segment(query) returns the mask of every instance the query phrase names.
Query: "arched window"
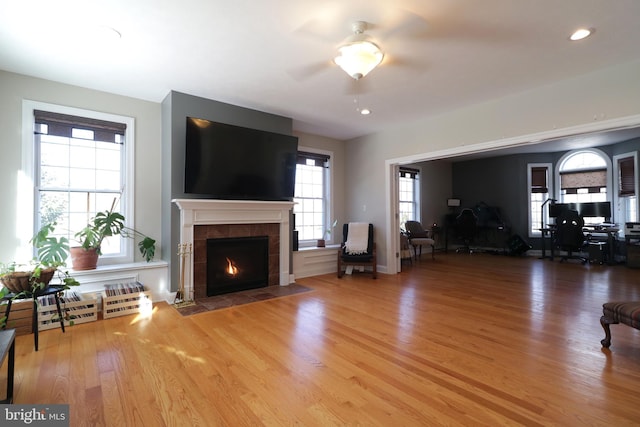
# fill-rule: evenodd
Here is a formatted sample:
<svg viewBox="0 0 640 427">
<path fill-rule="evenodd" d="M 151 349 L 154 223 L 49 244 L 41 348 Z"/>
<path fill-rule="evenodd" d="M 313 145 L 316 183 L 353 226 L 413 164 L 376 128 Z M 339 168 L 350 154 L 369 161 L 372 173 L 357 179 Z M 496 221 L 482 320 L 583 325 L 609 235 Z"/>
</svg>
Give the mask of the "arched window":
<svg viewBox="0 0 640 427">
<path fill-rule="evenodd" d="M 569 152 L 561 158 L 558 164 L 557 178 L 560 191 L 559 198 L 560 203 L 573 203 L 602 202 L 611 200 L 611 162 L 608 156 L 599 150 L 595 149 L 588 149 Z M 605 218 L 597 217 L 585 217 L 585 223 L 602 223 Z"/>
</svg>

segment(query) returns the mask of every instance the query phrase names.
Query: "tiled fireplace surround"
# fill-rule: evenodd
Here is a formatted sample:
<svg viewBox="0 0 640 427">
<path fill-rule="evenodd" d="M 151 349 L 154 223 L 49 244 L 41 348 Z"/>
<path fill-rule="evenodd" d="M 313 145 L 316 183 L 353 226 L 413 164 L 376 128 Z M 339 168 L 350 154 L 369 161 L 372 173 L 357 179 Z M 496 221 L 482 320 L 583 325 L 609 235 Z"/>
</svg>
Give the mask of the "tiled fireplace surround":
<svg viewBox="0 0 640 427">
<path fill-rule="evenodd" d="M 269 236 L 269 286 L 276 285 L 284 286 L 293 282 L 289 272 L 290 233 L 289 212 L 293 205 L 292 202 L 238 201 L 200 199 L 176 199 L 172 201 L 180 208 L 180 243 L 192 248 L 192 255 L 186 258 L 184 275 L 185 281 L 185 296 L 196 300 L 207 297 L 206 292 L 206 240 L 210 238 Z"/>
</svg>

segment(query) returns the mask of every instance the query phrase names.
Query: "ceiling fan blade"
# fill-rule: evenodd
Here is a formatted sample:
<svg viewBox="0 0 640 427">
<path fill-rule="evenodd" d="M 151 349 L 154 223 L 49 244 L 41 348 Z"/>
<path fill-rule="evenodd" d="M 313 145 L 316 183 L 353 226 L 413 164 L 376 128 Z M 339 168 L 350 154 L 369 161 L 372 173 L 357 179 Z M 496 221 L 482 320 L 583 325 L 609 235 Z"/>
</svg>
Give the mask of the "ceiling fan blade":
<svg viewBox="0 0 640 427">
<path fill-rule="evenodd" d="M 324 72 L 330 70 L 335 64 L 331 61 L 322 61 L 294 68 L 287 70 L 288 74 L 294 79 L 298 81 L 304 81 Z"/>
<path fill-rule="evenodd" d="M 425 73 L 428 68 L 427 61 L 423 59 L 411 58 L 407 56 L 401 55 L 386 55 L 383 65 L 385 67 L 401 67 L 404 69 L 410 70 L 419 74 Z"/>
<path fill-rule="evenodd" d="M 408 39 L 423 39 L 427 37 L 429 28 L 429 25 L 425 18 L 413 12 L 406 10 L 402 10 L 400 13 L 398 18 L 390 18 L 388 25 L 381 26 L 389 29 L 381 33 L 382 42 L 396 38 L 401 38 L 405 41 Z"/>
</svg>

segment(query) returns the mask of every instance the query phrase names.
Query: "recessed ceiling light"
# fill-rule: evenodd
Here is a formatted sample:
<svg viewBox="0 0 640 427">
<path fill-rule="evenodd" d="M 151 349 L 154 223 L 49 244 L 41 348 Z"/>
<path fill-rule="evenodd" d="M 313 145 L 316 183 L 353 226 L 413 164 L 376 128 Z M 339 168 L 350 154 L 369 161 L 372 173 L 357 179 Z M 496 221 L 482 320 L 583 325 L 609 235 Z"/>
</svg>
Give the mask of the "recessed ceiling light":
<svg viewBox="0 0 640 427">
<path fill-rule="evenodd" d="M 367 108 L 364 108 L 360 110 L 360 114 L 363 115 L 367 115 L 371 114 L 371 110 Z"/>
<path fill-rule="evenodd" d="M 568 38 L 572 41 L 576 41 L 581 40 L 589 36 L 594 33 L 595 29 L 591 28 L 581 28 L 577 30 Z"/>
</svg>

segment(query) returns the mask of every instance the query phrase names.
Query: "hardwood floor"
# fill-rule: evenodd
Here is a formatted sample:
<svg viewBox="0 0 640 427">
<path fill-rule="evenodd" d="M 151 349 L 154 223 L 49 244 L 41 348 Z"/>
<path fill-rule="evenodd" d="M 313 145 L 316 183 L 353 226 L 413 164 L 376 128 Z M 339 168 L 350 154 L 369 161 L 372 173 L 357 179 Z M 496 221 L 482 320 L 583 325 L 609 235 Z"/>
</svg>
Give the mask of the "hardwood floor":
<svg viewBox="0 0 640 427">
<path fill-rule="evenodd" d="M 612 325 L 612 348 L 602 349 L 599 341 L 605 336 L 599 321 L 606 300 L 640 300 L 639 270 L 544 260 L 479 254 L 437 254 L 435 261 L 426 256 L 399 275 L 379 274 L 377 281 L 362 273 L 338 279 L 333 274 L 299 280 L 310 292 L 184 317 L 168 304 L 158 303 L 150 320 L 128 316 L 73 326 L 63 335 L 59 329 L 40 333 L 40 351 L 34 352 L 32 335 L 17 337 L 15 385 L 15 403 L 70 403 L 71 426 L 132 426 L 359 425 L 370 426 L 475 425 L 549 425 L 572 426 L 636 425 L 640 419 L 640 332 L 624 325 Z M 0 375 L 0 384 L 5 384 L 6 364 Z"/>
</svg>

